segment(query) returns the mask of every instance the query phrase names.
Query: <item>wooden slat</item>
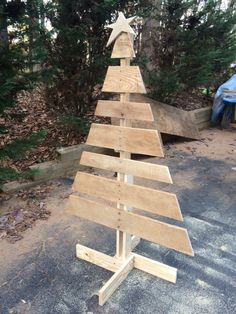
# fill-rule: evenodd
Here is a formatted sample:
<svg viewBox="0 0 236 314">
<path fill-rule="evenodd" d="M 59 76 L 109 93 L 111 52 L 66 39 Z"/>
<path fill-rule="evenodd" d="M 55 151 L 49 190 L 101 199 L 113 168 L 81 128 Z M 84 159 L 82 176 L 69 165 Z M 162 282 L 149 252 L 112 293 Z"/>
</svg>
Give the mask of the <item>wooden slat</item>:
<svg viewBox="0 0 236 314">
<path fill-rule="evenodd" d="M 102 90 L 104 92 L 128 93 L 146 93 L 146 91 L 142 78 L 139 67 L 137 66 L 109 66 L 104 83 Z"/>
<path fill-rule="evenodd" d="M 173 283 L 176 283 L 177 275 L 177 269 L 159 262 L 153 260 L 149 258 L 144 257 L 140 255 L 133 253 L 134 259 L 134 267 L 138 269 L 146 272 L 153 275 Z"/>
<path fill-rule="evenodd" d="M 136 120 L 149 121 L 154 121 L 154 118 L 152 112 L 151 107 L 149 103 L 127 102 L 114 101 L 106 100 L 99 100 L 96 108 L 95 115 L 100 116 L 114 117 L 128 119 Z"/>
<path fill-rule="evenodd" d="M 131 254 L 123 263 L 119 269 L 119 270 L 115 272 L 115 273 L 99 291 L 99 305 L 101 306 L 105 304 L 105 303 L 108 299 L 120 285 L 126 278 L 134 266 L 134 258 Z"/>
<path fill-rule="evenodd" d="M 118 259 L 97 251 L 81 245 L 77 243 L 76 248 L 76 256 L 79 258 L 91 263 L 109 270 L 110 271 L 114 272 L 118 270 L 121 265 L 121 260 Z"/>
<path fill-rule="evenodd" d="M 148 155 L 153 156 L 164 157 L 162 142 L 160 135 L 156 130 L 150 130 L 134 128 L 107 125 L 99 124 L 92 124 L 87 140 L 86 144 L 101 147 L 109 148 L 114 149 L 119 151 L 123 151 L 140 154 Z"/>
<path fill-rule="evenodd" d="M 112 53 L 111 58 L 133 58 L 135 57 L 135 53 L 133 47 L 133 38 L 132 34 L 127 34 L 129 33 L 122 32 L 116 40 L 114 45 Z"/>
<path fill-rule="evenodd" d="M 187 230 L 183 228 L 178 227 L 146 217 L 112 207 L 79 197 L 80 196 L 70 195 L 67 207 L 67 212 L 103 225 L 135 235 L 147 240 L 175 250 L 186 254 L 192 256 L 194 255 L 188 235 Z"/>
<path fill-rule="evenodd" d="M 92 195 L 100 197 L 104 199 L 130 206 L 157 214 L 163 216 L 182 221 L 183 220 L 181 212 L 176 195 L 171 193 L 156 190 L 136 185 L 126 183 L 105 178 L 82 172 L 78 172 L 75 178 L 73 186 L 73 190 Z"/>
<path fill-rule="evenodd" d="M 191 138 L 199 139 L 200 137 L 199 133 L 197 129 L 194 113 L 190 111 L 188 112 L 160 102 L 144 96 L 140 94 L 134 94 L 130 101 L 150 103 L 152 111 L 154 118 L 154 122 L 132 121 L 132 126 L 141 128 L 154 129 L 166 135 L 175 135 L 184 137 Z M 113 121 L 115 118 L 112 118 Z"/>
<path fill-rule="evenodd" d="M 84 151 L 81 156 L 80 163 L 82 165 L 111 171 L 116 172 L 129 174 L 131 175 L 148 179 L 155 180 L 167 183 L 173 183 L 171 177 L 168 167 L 145 162 L 132 160 L 121 158 L 114 157 L 100 154 L 88 152 Z"/>
</svg>

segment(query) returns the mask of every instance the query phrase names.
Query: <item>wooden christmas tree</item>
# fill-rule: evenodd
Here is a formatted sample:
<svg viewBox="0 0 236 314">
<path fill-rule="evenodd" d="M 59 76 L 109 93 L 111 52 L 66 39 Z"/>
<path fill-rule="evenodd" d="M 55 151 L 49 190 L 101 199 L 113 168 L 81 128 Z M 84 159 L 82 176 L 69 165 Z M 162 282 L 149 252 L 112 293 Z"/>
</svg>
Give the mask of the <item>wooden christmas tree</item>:
<svg viewBox="0 0 236 314">
<path fill-rule="evenodd" d="M 169 193 L 133 184 L 133 176 L 170 183 L 172 182 L 168 167 L 130 159 L 131 153 L 135 153 L 154 156 L 163 157 L 163 148 L 160 135 L 157 130 L 150 130 L 131 127 L 131 119 L 153 121 L 153 117 L 150 104 L 130 102 L 130 93 L 146 93 L 139 67 L 130 65 L 130 61 L 135 55 L 133 47 L 133 30 L 130 25 L 134 18 L 126 19 L 123 14 L 119 13 L 118 21 L 110 26 L 113 30 L 109 39 L 108 46 L 115 41 L 112 58 L 120 58 L 120 66 L 109 66 L 102 91 L 120 93 L 120 101 L 99 100 L 95 114 L 100 116 L 115 117 L 120 118 L 120 126 L 116 126 L 100 124 L 92 124 L 86 144 L 109 148 L 119 151 L 120 157 L 115 157 L 89 152 L 83 152 L 80 163 L 87 166 L 118 172 L 117 180 L 118 181 L 81 172 L 77 173 L 73 186 L 74 190 L 106 200 L 117 203 L 116 207 L 109 206 L 104 202 L 91 200 L 87 198 L 74 195 L 69 196 L 68 211 L 73 214 L 117 230 L 116 256 L 112 257 L 79 244 L 76 247 L 76 254 L 78 258 L 83 259 L 114 272 L 114 274 L 99 292 L 99 304 L 103 305 L 134 267 L 171 282 L 176 283 L 177 269 L 131 252 L 139 241 L 139 237 L 180 252 L 193 256 L 193 251 L 186 229 L 132 212 L 132 207 L 173 219 L 182 221 L 183 219 L 176 195 Z"/>
</svg>

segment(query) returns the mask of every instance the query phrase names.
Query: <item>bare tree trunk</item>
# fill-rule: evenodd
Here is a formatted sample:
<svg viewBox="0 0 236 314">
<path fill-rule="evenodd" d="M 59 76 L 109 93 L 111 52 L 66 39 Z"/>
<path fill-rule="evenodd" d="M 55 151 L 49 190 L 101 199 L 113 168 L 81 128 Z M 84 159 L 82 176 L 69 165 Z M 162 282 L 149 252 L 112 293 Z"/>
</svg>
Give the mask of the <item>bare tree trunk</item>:
<svg viewBox="0 0 236 314">
<path fill-rule="evenodd" d="M 154 68 L 155 64 L 155 60 L 153 60 L 153 54 L 154 56 L 153 49 L 153 41 L 155 36 L 155 39 L 158 38 L 158 34 L 157 34 L 159 26 L 160 26 L 160 21 L 158 21 L 158 16 L 161 12 L 162 0 L 152 0 L 153 9 L 151 13 L 150 11 L 150 16 L 144 20 L 144 23 L 142 33 L 142 41 L 141 39 L 142 50 L 148 61 L 147 66 L 148 70 L 152 70 Z"/>
<path fill-rule="evenodd" d="M 6 0 L 2 0 L 0 6 L 0 48 L 8 48 L 8 35 L 7 22 L 7 18 L 6 5 L 7 1 Z"/>
<path fill-rule="evenodd" d="M 30 70 L 31 72 L 35 72 L 39 70 L 40 68 L 40 64 L 36 64 L 35 61 L 35 55 L 34 51 L 35 47 L 35 43 L 40 35 L 39 33 L 39 29 L 41 25 L 40 15 L 40 11 L 42 10 L 43 1 L 41 0 L 28 0 L 27 2 L 27 6 L 29 18 L 29 52 Z"/>
</svg>

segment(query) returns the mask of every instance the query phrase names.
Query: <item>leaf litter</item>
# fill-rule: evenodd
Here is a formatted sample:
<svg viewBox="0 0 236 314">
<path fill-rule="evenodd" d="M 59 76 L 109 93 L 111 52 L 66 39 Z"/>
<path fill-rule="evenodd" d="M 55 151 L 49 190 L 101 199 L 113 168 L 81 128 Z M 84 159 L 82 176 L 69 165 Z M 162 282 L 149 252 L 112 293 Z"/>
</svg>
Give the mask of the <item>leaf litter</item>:
<svg viewBox="0 0 236 314">
<path fill-rule="evenodd" d="M 1 207 L 0 214 L 0 239 L 6 239 L 8 242 L 13 243 L 23 238 L 23 232 L 28 229 L 33 227 L 38 220 L 47 220 L 51 213 L 47 208 L 47 204 L 46 200 L 49 195 L 53 192 L 56 186 L 60 185 L 60 183 L 50 182 L 50 183 L 38 186 L 29 190 L 22 190 L 15 194 L 11 199 L 5 194 L 0 195 L 0 203 Z"/>
</svg>

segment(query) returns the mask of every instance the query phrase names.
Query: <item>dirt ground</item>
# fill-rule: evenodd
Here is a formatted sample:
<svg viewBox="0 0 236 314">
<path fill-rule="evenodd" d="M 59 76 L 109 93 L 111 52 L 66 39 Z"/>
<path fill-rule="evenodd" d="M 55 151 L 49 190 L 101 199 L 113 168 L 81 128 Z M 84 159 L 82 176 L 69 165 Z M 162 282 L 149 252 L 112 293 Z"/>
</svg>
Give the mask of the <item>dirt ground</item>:
<svg viewBox="0 0 236 314">
<path fill-rule="evenodd" d="M 200 157 L 206 157 L 210 159 L 221 160 L 228 160 L 236 163 L 236 124 L 231 124 L 228 129 L 215 128 L 211 128 L 206 130 L 201 131 L 201 140 L 197 141 L 192 141 L 186 142 L 181 140 L 177 143 L 175 142 L 170 145 L 167 145 L 167 152 L 169 148 L 174 155 L 175 150 L 182 152 L 189 153 L 189 152 L 193 155 Z"/>
<path fill-rule="evenodd" d="M 66 214 L 64 210 L 67 199 L 71 192 L 72 177 L 53 181 L 53 188 L 44 198 L 45 208 L 52 213 L 47 220 L 38 220 L 32 227 L 23 232 L 23 239 L 12 244 L 4 240 L 0 240 L 0 313 L 73 313 L 174 313 L 187 314 L 192 313 L 231 314 L 236 312 L 236 272 L 235 268 L 236 258 L 236 195 L 235 191 L 236 181 L 236 127 L 225 130 L 211 128 L 202 132 L 200 141 L 181 141 L 165 144 L 166 159 L 148 158 L 149 162 L 169 165 L 174 184 L 168 185 L 136 178 L 136 183 L 176 193 L 179 200 L 184 218 L 184 225 L 188 230 L 195 254 L 192 258 L 146 241 L 141 241 L 136 250 L 141 254 L 179 269 L 177 281 L 175 285 L 134 269 L 125 281 L 103 307 L 98 306 L 97 291 L 110 278 L 111 273 L 94 265 L 75 259 L 75 246 L 77 242 L 111 255 L 115 253 L 115 232 L 110 229 Z M 19 200 L 15 196 L 2 204 L 1 210 L 6 211 Z"/>
</svg>

